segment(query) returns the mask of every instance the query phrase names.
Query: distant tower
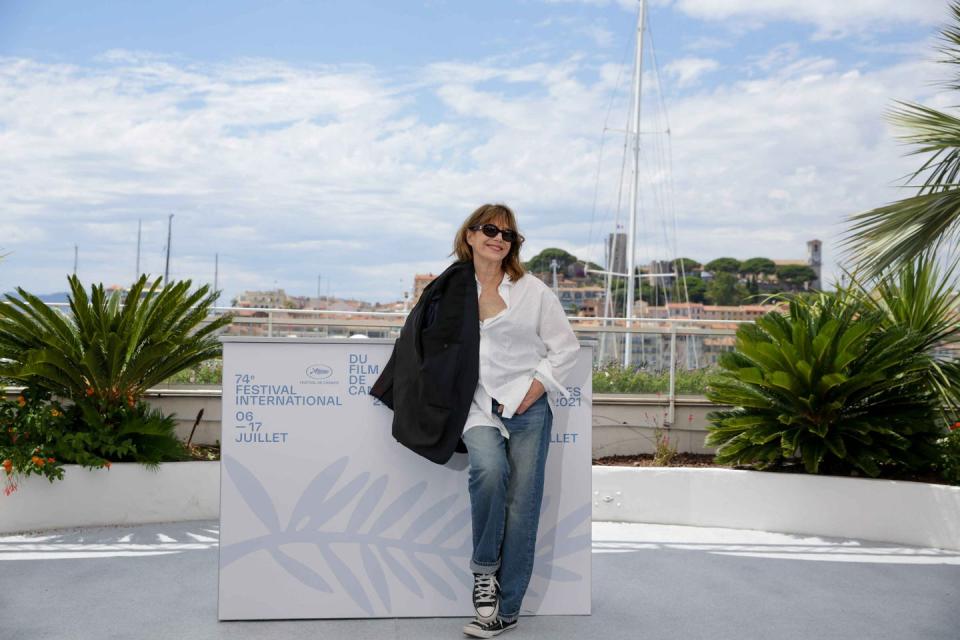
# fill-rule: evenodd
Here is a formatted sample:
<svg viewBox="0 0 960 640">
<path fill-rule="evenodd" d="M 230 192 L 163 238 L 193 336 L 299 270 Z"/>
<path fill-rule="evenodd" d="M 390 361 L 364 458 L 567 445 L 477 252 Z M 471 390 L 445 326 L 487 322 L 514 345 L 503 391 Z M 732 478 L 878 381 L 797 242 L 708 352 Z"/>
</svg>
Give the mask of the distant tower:
<svg viewBox="0 0 960 640">
<path fill-rule="evenodd" d="M 821 270 L 822 264 L 821 252 L 822 244 L 820 240 L 814 239 L 807 242 L 807 264 L 813 269 L 816 274 L 816 279 L 809 285 L 811 289 L 817 290 L 821 289 L 821 278 L 822 274 Z"/>
<path fill-rule="evenodd" d="M 608 234 L 607 259 L 607 270 L 616 273 L 626 273 L 627 234 L 622 232 Z"/>
</svg>

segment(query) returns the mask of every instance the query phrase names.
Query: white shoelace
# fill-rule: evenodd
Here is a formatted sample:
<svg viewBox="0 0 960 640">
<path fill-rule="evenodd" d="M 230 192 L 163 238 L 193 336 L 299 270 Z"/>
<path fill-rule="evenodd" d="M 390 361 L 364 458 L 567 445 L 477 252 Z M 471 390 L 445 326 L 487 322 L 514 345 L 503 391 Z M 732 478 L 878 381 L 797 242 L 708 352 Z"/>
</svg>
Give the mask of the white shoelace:
<svg viewBox="0 0 960 640">
<path fill-rule="evenodd" d="M 480 574 L 475 577 L 474 594 L 473 599 L 476 606 L 487 605 L 493 606 L 496 602 L 498 584 L 496 580 L 495 574 Z"/>
</svg>

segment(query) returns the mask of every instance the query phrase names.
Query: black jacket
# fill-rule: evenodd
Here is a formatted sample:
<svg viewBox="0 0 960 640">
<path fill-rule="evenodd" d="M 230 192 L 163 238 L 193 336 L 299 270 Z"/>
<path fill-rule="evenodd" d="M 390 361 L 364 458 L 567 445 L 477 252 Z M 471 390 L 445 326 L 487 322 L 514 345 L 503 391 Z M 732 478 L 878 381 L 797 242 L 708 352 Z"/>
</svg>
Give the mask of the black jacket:
<svg viewBox="0 0 960 640">
<path fill-rule="evenodd" d="M 455 451 L 466 452 L 460 439 L 478 382 L 479 370 L 479 310 L 474 266 L 472 261 L 461 261 L 453 264 L 427 285 L 405 322 L 387 365 L 369 392 L 394 411 L 392 432 L 397 441 L 419 454 L 438 464 L 445 464 Z"/>
</svg>

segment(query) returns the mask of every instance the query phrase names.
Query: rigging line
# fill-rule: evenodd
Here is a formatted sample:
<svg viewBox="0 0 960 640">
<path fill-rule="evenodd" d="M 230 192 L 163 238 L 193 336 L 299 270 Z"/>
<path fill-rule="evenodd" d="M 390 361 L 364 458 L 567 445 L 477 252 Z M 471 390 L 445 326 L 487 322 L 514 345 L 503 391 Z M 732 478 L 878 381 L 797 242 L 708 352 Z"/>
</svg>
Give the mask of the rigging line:
<svg viewBox="0 0 960 640">
<path fill-rule="evenodd" d="M 659 198 L 660 226 L 663 242 L 663 253 L 669 259 L 671 247 L 669 233 L 667 225 L 667 219 L 670 214 L 670 204 L 669 195 L 666 189 L 666 166 L 664 142 L 661 137 L 657 135 L 654 147 L 655 151 L 657 171 L 656 192 Z M 657 279 L 663 294 L 665 314 L 667 318 L 671 318 L 669 283 L 667 279 Z M 657 71 L 656 76 L 658 93 L 662 93 L 662 79 Z M 663 114 L 658 111 L 656 115 L 658 124 L 661 121 Z M 663 272 L 662 268 L 658 266 L 658 272 Z M 663 106 L 661 101 L 661 111 Z"/>
<path fill-rule="evenodd" d="M 606 115 L 605 116 L 600 146 L 591 213 L 591 220 L 588 235 L 588 240 L 587 247 L 592 246 L 592 238 L 596 213 L 600 179 L 600 175 L 602 170 L 604 143 L 605 145 L 605 135 L 616 96 L 619 89 L 624 70 L 626 57 L 630 50 L 631 38 L 627 38 L 617 76 L 613 89 L 611 91 Z"/>
<path fill-rule="evenodd" d="M 658 136 L 654 136 L 650 141 L 648 148 L 644 150 L 647 161 L 647 180 L 649 187 L 647 191 L 652 201 L 653 223 L 660 221 L 662 228 L 665 217 L 665 196 L 660 178 L 663 171 L 662 152 L 662 147 Z M 651 303 L 656 304 L 659 300 L 661 290 L 666 296 L 666 283 L 659 279 L 651 279 L 648 283 L 651 295 Z M 660 114 L 655 112 L 650 116 L 656 123 L 660 122 Z M 664 246 L 667 246 L 668 240 L 664 232 Z M 661 91 L 658 77 L 656 90 Z M 651 256 L 652 260 L 656 260 L 657 256 Z M 661 212 L 658 217 L 655 212 Z M 652 269 L 655 263 L 651 262 Z M 660 272 L 659 268 L 654 271 Z"/>
<path fill-rule="evenodd" d="M 674 253 L 675 257 L 679 257 L 677 253 L 678 249 L 677 244 L 678 241 L 676 227 L 676 206 L 674 197 L 675 193 L 673 177 L 672 146 L 672 131 L 669 119 L 669 112 L 666 106 L 662 90 L 658 94 L 664 119 L 667 143 L 668 177 L 668 188 L 671 196 L 670 202 L 674 232 L 673 238 L 674 244 Z M 658 78 L 660 77 L 659 66 L 654 47 L 652 54 L 653 62 Z M 653 37 L 651 32 L 650 37 L 652 43 Z"/>
<path fill-rule="evenodd" d="M 680 260 L 677 218 L 675 183 L 673 168 L 672 130 L 669 119 L 669 112 L 666 106 L 666 100 L 662 87 L 662 76 L 660 72 L 652 30 L 648 33 L 651 44 L 651 54 L 658 86 L 658 96 L 665 125 L 666 137 L 665 141 L 667 170 L 666 183 L 662 185 L 666 192 L 667 204 L 664 211 L 669 210 L 673 231 L 672 238 L 673 270 L 676 278 L 680 281 L 676 287 L 677 293 L 681 294 L 686 305 L 686 315 L 692 317 L 688 284 L 684 261 Z M 688 363 L 687 367 L 700 368 L 700 363 L 696 337 L 689 336 L 686 343 L 685 355 Z M 668 301 L 667 306 L 667 317 L 671 316 Z"/>
<path fill-rule="evenodd" d="M 626 172 L 627 155 L 629 147 L 629 134 L 625 134 L 624 137 L 623 151 L 618 186 L 617 202 L 615 210 L 613 242 L 618 245 L 619 222 L 623 204 L 623 195 L 624 179 Z M 609 290 L 609 280 L 613 277 L 608 274 L 607 298 L 610 299 Z M 628 111 L 627 118 L 628 124 L 632 115 L 632 107 Z M 607 266 L 607 271 L 612 271 L 613 263 Z M 625 243 L 630 239 L 624 238 Z M 626 254 L 626 246 L 625 248 L 624 255 Z"/>
<path fill-rule="evenodd" d="M 604 291 L 605 293 L 603 326 L 608 326 L 608 319 L 614 314 L 610 312 L 615 310 L 612 305 L 611 292 L 612 277 L 611 272 L 615 264 L 616 248 L 619 244 L 618 239 L 620 214 L 622 209 L 622 198 L 624 177 L 628 146 L 628 137 L 625 133 L 620 172 L 618 180 L 618 191 L 614 219 L 614 232 L 612 236 L 612 243 L 608 239 L 606 252 L 609 257 L 607 261 L 606 268 Z M 601 358 L 605 357 L 607 332 L 604 332 L 601 337 L 600 349 L 601 353 Z M 616 353 L 619 348 L 618 343 L 614 334 L 614 348 Z M 630 117 L 632 108 L 627 113 L 628 123 Z"/>
<path fill-rule="evenodd" d="M 653 183 L 656 195 L 659 196 L 659 202 L 661 214 L 660 221 L 664 249 L 669 252 L 671 248 L 669 233 L 667 229 L 667 216 L 671 214 L 672 205 L 663 175 L 665 172 L 669 178 L 667 169 L 663 142 L 659 136 L 654 136 L 653 147 L 656 165 L 660 173 L 657 180 Z M 663 79 L 656 55 L 656 48 L 653 36 L 652 21 L 648 21 L 648 36 L 651 43 L 651 55 L 653 62 L 654 77 L 656 81 L 657 95 L 659 110 L 655 111 L 655 127 L 659 132 L 661 117 L 666 125 L 664 129 L 669 136 L 669 124 L 663 89 Z M 665 299 L 669 298 L 665 281 L 662 285 Z M 666 306 L 667 316 L 670 317 L 669 306 Z"/>
<path fill-rule="evenodd" d="M 644 204 L 647 198 L 653 195 L 638 189 L 638 196 L 639 194 L 637 209 L 640 218 L 639 227 L 643 238 L 650 238 L 647 215 L 648 206 Z M 642 288 L 643 279 L 641 276 L 639 290 L 641 304 L 638 305 L 639 313 L 638 317 L 643 321 L 644 315 Z M 643 337 L 641 337 L 641 349 L 642 359 L 645 360 L 644 343 Z M 642 172 L 639 166 L 634 169 L 639 174 Z M 649 26 L 647 25 L 644 29 L 649 34 Z M 637 265 L 636 254 L 634 256 L 634 264 Z M 642 74 L 642 69 L 638 69 L 637 73 Z M 641 154 L 645 149 L 641 148 Z M 638 128 L 642 129 L 642 125 Z"/>
<path fill-rule="evenodd" d="M 673 229 L 673 241 L 674 271 L 677 274 L 677 266 L 676 262 L 680 257 L 678 247 L 678 234 L 675 189 L 673 170 L 672 133 L 669 118 L 669 114 L 663 92 L 659 90 L 658 95 L 665 124 L 666 137 L 667 181 L 666 187 L 669 197 L 669 206 Z M 680 260 L 678 275 L 682 285 L 684 302 L 689 306 L 690 300 L 684 262 Z M 652 50 L 653 63 L 659 83 L 660 76 L 658 60 L 656 56 L 656 49 L 653 45 Z M 655 42 L 651 31 L 650 36 L 651 43 Z"/>
</svg>

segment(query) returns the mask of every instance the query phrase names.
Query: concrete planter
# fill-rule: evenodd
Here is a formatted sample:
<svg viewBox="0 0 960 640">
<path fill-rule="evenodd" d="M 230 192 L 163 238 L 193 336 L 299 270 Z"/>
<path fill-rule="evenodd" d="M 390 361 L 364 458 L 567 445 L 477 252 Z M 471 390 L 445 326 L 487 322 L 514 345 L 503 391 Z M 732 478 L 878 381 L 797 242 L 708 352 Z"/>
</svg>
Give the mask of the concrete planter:
<svg viewBox="0 0 960 640">
<path fill-rule="evenodd" d="M 851 538 L 954 550 L 960 550 L 960 487 L 904 481 L 852 478 L 725 469 L 593 467 L 594 520 L 653 523 L 744 529 Z"/>
<path fill-rule="evenodd" d="M 65 479 L 51 483 L 44 478 L 33 476 L 21 480 L 18 490 L 9 496 L 0 496 L 0 533 L 72 527 L 211 519 L 219 518 L 219 461 L 192 461 L 163 463 L 158 471 L 151 471 L 136 463 L 114 463 L 110 469 L 89 470 L 77 465 L 65 465 Z"/>
<path fill-rule="evenodd" d="M 653 523 L 744 529 L 850 538 L 936 548 L 960 550 L 960 487 L 901 481 L 816 476 L 725 469 L 593 467 L 594 520 Z M 23 481 L 15 494 L 0 497 L 0 533 L 72 527 L 211 519 L 219 518 L 219 462 L 190 462 L 163 463 L 157 473 L 133 463 L 117 463 L 109 470 L 92 471 L 68 464 L 64 480 L 51 484 L 42 478 L 32 477 Z"/>
<path fill-rule="evenodd" d="M 611 394 L 594 394 L 592 409 L 593 416 L 592 453 L 594 458 L 615 455 L 649 454 L 655 451 L 655 429 L 669 425 L 664 431 L 679 452 L 702 454 L 714 454 L 717 448 L 705 446 L 704 442 L 707 435 L 708 413 L 725 407 L 713 404 L 701 396 L 679 396 L 674 400 L 672 412 L 669 398 L 665 395 Z"/>
<path fill-rule="evenodd" d="M 669 398 L 662 394 L 647 395 L 629 394 L 594 394 L 592 408 L 593 417 L 592 454 L 594 458 L 612 455 L 631 455 L 654 452 L 655 429 L 668 423 L 671 415 Z M 215 444 L 221 436 L 222 389 L 220 385 L 159 385 L 149 390 L 144 398 L 150 406 L 175 416 L 177 422 L 176 433 L 183 441 L 188 438 L 199 413 L 204 410 L 193 436 L 193 444 Z M 673 424 L 669 429 L 670 440 L 680 452 L 699 453 L 714 453 L 716 449 L 704 446 L 707 425 L 706 414 L 710 411 L 723 408 L 712 404 L 701 396 L 679 396 L 675 401 L 673 411 Z M 7 397 L 13 399 L 20 391 L 19 386 L 6 389 Z"/>
</svg>

